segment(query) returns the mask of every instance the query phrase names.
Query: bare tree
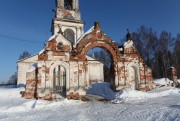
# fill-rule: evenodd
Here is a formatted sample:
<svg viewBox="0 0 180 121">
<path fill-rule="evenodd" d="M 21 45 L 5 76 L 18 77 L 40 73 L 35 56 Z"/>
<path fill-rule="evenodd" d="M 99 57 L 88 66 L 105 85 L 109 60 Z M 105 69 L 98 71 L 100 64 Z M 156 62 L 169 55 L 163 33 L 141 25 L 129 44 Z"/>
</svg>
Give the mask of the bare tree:
<svg viewBox="0 0 180 121">
<path fill-rule="evenodd" d="M 8 84 L 15 85 L 17 85 L 17 72 L 14 73 L 16 74 L 13 74 L 10 78 L 8 82 Z"/>
<path fill-rule="evenodd" d="M 175 39 L 173 37 L 172 39 L 171 33 L 169 33 L 166 31 L 162 31 L 160 35 L 158 48 L 159 48 L 158 50 L 161 54 L 162 59 L 163 63 L 161 66 L 163 66 L 163 70 L 160 70 L 164 72 L 163 77 L 167 77 L 168 73 L 168 71 L 169 67 L 173 65 L 173 60 L 172 56 L 173 52 L 172 54 L 173 51 Z"/>
<path fill-rule="evenodd" d="M 12 75 L 9 79 L 8 84 L 17 85 L 17 72 L 14 72 L 16 73 Z M 21 60 L 31 56 L 31 55 L 28 51 L 24 51 L 19 57 L 19 60 Z"/>
<path fill-rule="evenodd" d="M 27 51 L 25 51 L 20 55 L 19 60 L 21 60 L 31 56 L 31 54 Z"/>
<path fill-rule="evenodd" d="M 138 51 L 141 55 L 145 61 L 148 66 L 151 67 L 152 67 L 152 64 L 154 60 L 154 55 L 156 51 L 157 47 L 156 48 L 158 41 L 157 33 L 156 32 L 151 29 L 153 28 L 148 28 L 144 26 L 141 26 L 138 30 L 137 32 L 132 33 L 132 37 L 134 42 L 134 44 L 136 47 Z"/>
<path fill-rule="evenodd" d="M 138 31 L 133 33 L 132 35 L 135 47 L 136 47 L 138 51 L 141 55 L 147 65 L 153 69 L 153 76 L 154 78 L 158 78 L 167 77 L 168 68 L 173 65 L 174 65 L 173 51 L 174 45 L 176 39 L 171 36 L 171 33 L 164 31 L 161 32 L 159 37 L 158 37 L 156 32 L 151 29 L 153 28 L 148 28 L 144 26 L 141 26 L 138 30 Z M 179 37 L 180 39 L 180 36 Z"/>
<path fill-rule="evenodd" d="M 180 63 L 179 65 L 180 61 L 180 34 L 177 34 L 175 45 L 174 50 L 174 66 L 177 70 L 177 75 L 179 79 L 180 77 Z"/>
</svg>

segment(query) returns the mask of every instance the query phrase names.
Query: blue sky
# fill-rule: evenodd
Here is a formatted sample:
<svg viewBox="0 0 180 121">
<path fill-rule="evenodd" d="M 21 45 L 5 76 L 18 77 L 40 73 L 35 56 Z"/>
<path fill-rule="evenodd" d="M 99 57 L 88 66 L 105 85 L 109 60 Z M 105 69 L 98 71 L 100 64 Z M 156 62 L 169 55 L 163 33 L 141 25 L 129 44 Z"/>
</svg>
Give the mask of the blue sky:
<svg viewBox="0 0 180 121">
<path fill-rule="evenodd" d="M 12 74 L 16 71 L 17 64 L 16 63 L 18 59 L 20 54 L 24 51 L 29 51 L 32 55 L 38 53 L 43 47 L 43 43 L 49 38 L 51 34 L 50 29 L 51 25 L 51 21 L 54 16 L 54 14 L 51 10 L 55 8 L 55 0 L 1 0 L 0 9 L 0 56 L 1 54 L 0 63 L 0 81 L 7 81 Z M 180 32 L 180 0 L 80 0 L 80 8 L 82 19 L 85 23 L 85 31 L 93 25 L 94 21 L 100 21 L 102 30 L 113 40 L 117 42 L 125 37 L 127 28 L 129 28 L 131 32 L 135 31 L 142 25 L 152 28 L 159 33 L 163 30 L 167 30 L 167 31 L 172 33 L 173 36 Z M 1 35 L 10 36 L 24 40 L 37 41 L 41 43 L 20 41 L 12 39 L 1 37 Z"/>
</svg>

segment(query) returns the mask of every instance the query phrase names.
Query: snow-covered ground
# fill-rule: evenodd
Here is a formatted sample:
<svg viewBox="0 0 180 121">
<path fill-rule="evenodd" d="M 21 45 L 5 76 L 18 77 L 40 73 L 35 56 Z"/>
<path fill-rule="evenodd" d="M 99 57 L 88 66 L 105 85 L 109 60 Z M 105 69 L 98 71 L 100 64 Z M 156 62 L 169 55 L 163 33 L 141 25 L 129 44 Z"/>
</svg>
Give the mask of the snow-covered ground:
<svg viewBox="0 0 180 121">
<path fill-rule="evenodd" d="M 161 79 L 156 79 L 155 78 L 154 83 L 167 86 L 168 85 L 172 84 L 174 82 L 172 81 L 167 78 L 163 78 Z"/>
<path fill-rule="evenodd" d="M 64 105 L 75 104 L 79 104 L 83 103 L 82 101 L 78 101 L 65 99 L 63 98 L 62 97 L 55 101 L 36 100 L 32 99 L 25 99 L 21 97 L 20 92 L 24 90 L 24 88 L 5 87 L 4 87 L 0 87 L 0 97 L 1 95 L 0 104 L 0 113 L 12 113 L 17 112 L 30 111 L 34 109 L 38 109 L 51 108 Z"/>
<path fill-rule="evenodd" d="M 55 101 L 33 100 L 28 100 L 21 98 L 20 91 L 25 89 L 24 88 L 0 87 L 0 121 L 115 121 L 119 120 L 124 121 L 147 121 L 145 120 L 152 121 L 180 121 L 180 89 L 166 86 L 161 88 L 157 88 L 149 92 L 144 92 L 136 91 L 129 89 L 124 90 L 119 92 L 114 92 L 110 89 L 110 85 L 107 83 L 96 83 L 87 89 L 87 92 L 90 93 L 87 97 L 90 101 L 83 102 L 81 101 L 69 100 L 61 98 Z M 104 100 L 98 101 L 98 99 L 103 99 L 103 97 L 109 100 L 108 102 Z M 98 96 L 90 95 L 92 94 L 100 95 Z"/>
</svg>

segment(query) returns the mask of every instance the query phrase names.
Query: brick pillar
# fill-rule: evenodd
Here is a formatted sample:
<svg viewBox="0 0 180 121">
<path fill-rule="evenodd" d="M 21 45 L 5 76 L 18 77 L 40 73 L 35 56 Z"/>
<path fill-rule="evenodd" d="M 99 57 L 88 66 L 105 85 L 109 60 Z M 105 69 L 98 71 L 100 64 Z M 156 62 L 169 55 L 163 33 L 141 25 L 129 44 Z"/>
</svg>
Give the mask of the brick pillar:
<svg viewBox="0 0 180 121">
<path fill-rule="evenodd" d="M 175 87 L 178 86 L 177 76 L 177 72 L 175 68 L 172 67 L 171 73 L 173 82 L 173 86 Z"/>
<path fill-rule="evenodd" d="M 37 69 L 32 72 L 27 72 L 26 76 L 27 74 L 26 80 L 27 78 L 26 83 L 26 87 L 25 94 L 22 96 L 25 97 L 27 99 L 32 99 L 36 97 L 37 85 Z"/>
</svg>

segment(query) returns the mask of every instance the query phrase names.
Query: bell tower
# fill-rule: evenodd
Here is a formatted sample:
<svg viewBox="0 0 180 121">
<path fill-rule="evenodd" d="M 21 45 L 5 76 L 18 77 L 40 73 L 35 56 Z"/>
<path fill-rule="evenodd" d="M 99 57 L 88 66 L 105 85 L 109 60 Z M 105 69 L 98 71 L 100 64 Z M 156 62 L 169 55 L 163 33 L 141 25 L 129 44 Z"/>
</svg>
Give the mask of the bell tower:
<svg viewBox="0 0 180 121">
<path fill-rule="evenodd" d="M 52 27 L 52 34 L 56 34 L 60 32 L 64 35 L 65 38 L 71 42 L 71 44 L 75 44 L 76 43 L 78 38 L 84 33 L 84 24 L 82 20 L 81 22 L 81 17 L 79 9 L 79 0 L 56 0 L 56 11 L 55 9 L 56 14 L 54 20 L 53 18 Z"/>
</svg>

